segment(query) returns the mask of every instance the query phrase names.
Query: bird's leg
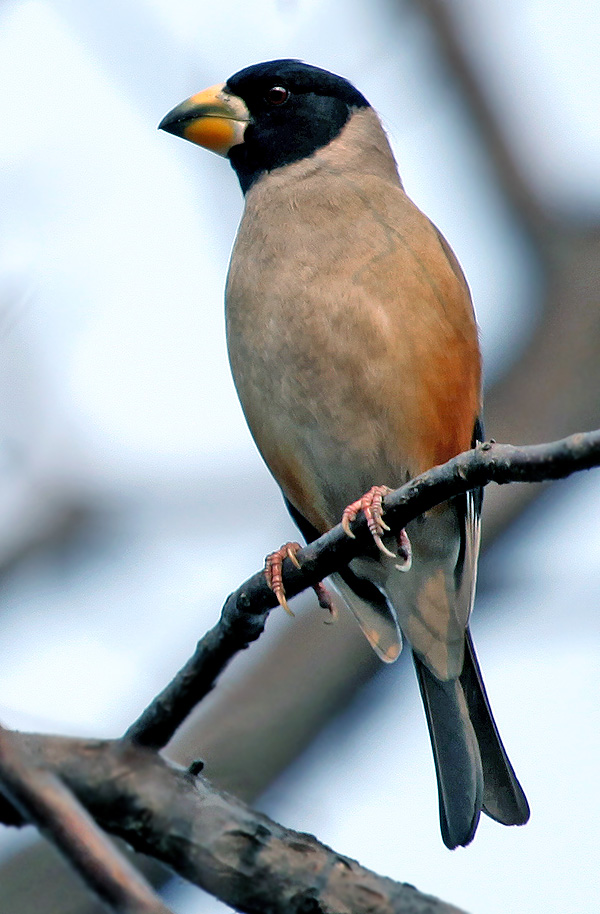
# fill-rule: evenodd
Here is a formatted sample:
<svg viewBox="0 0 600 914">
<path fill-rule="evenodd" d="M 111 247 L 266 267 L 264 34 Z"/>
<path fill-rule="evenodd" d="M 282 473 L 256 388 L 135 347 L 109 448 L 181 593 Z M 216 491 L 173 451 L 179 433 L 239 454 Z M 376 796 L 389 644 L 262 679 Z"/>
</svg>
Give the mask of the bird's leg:
<svg viewBox="0 0 600 914">
<path fill-rule="evenodd" d="M 383 498 L 393 490 L 386 486 L 374 486 L 359 499 L 346 507 L 343 513 L 341 523 L 346 534 L 352 538 L 355 538 L 350 526 L 351 521 L 355 520 L 360 510 L 364 512 L 367 522 L 368 528 L 376 545 L 383 554 L 392 558 L 401 560 L 395 565 L 399 570 L 408 571 L 412 562 L 412 552 L 410 542 L 405 530 L 401 530 L 397 537 L 398 549 L 397 556 L 383 544 L 382 536 L 391 529 L 383 520 Z"/>
<path fill-rule="evenodd" d="M 289 615 L 294 616 L 293 612 L 290 608 L 286 598 L 282 577 L 282 569 L 283 559 L 288 558 L 299 570 L 301 566 L 297 558 L 297 552 L 302 548 L 298 542 L 287 542 L 277 550 L 266 557 L 264 573 L 268 585 L 273 591 L 280 605 Z M 318 582 L 312 586 L 321 607 L 327 610 L 334 619 L 336 614 L 329 592 L 322 582 Z"/>
</svg>

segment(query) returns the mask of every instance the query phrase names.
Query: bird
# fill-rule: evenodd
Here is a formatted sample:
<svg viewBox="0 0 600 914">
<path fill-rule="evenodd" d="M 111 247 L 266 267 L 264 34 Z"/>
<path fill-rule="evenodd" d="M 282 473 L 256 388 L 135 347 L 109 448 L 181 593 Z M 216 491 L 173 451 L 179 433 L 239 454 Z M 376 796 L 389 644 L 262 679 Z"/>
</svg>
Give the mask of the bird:
<svg viewBox="0 0 600 914">
<path fill-rule="evenodd" d="M 432 746 L 438 789 L 441 836 L 448 849 L 465 846 L 473 839 L 482 811 L 504 825 L 522 825 L 530 818 L 527 800 L 504 748 L 491 711 L 469 629 L 478 560 L 482 488 L 459 496 L 415 519 L 396 537 L 383 520 L 387 492 L 482 441 L 482 372 L 478 333 L 469 288 L 457 258 L 441 233 L 406 194 L 389 141 L 376 111 L 346 78 L 291 58 L 254 64 L 182 102 L 165 116 L 158 127 L 229 159 L 244 195 L 244 210 L 232 250 L 225 291 L 227 345 L 234 382 L 251 433 L 303 537 L 310 543 L 342 520 L 347 534 L 360 509 L 367 515 L 374 541 L 332 578 L 377 654 L 389 663 L 398 657 L 404 638 L 410 643 Z M 266 560 L 270 583 L 285 607 L 280 565 L 286 554 L 296 561 L 297 544 L 287 544 Z"/>
</svg>

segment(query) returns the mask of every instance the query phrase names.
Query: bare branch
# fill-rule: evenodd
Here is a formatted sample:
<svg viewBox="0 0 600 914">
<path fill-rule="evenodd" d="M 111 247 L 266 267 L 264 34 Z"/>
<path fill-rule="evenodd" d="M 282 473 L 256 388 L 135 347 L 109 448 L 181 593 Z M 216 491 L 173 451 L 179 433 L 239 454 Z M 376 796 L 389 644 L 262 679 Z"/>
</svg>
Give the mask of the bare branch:
<svg viewBox="0 0 600 914">
<path fill-rule="evenodd" d="M 23 751 L 19 735 L 0 727 L 0 786 L 5 795 L 22 815 L 23 821 L 30 820 L 59 849 L 88 886 L 108 909 L 119 914 L 170 914 L 137 871 L 118 851 L 96 824 L 90 815 L 55 773 Z M 17 817 L 11 812 L 8 816 L 8 823 L 13 824 Z"/>
<path fill-rule="evenodd" d="M 425 473 L 385 497 L 386 521 L 396 533 L 419 515 L 452 497 L 488 483 L 535 482 L 558 479 L 600 464 L 600 430 L 575 435 L 550 444 L 517 447 L 487 442 Z M 196 651 L 182 669 L 127 731 L 126 737 L 139 745 L 162 749 L 191 710 L 213 687 L 216 679 L 234 655 L 262 633 L 269 610 L 278 604 L 267 584 L 263 572 L 258 572 L 227 598 L 219 621 L 198 644 Z M 300 551 L 297 557 L 302 567 L 298 570 L 289 559 L 283 563 L 286 594 L 291 597 L 337 570 L 371 545 L 365 519 L 361 516 L 351 525 L 357 539 L 350 539 L 339 525 Z"/>
<path fill-rule="evenodd" d="M 320 844 L 314 837 L 292 832 L 248 808 L 241 801 L 219 792 L 194 772 L 169 764 L 152 750 L 163 746 L 197 701 L 213 687 L 216 678 L 235 653 L 260 636 L 267 613 L 277 602 L 260 571 L 227 599 L 218 624 L 202 639 L 190 661 L 119 741 L 88 741 L 11 733 L 0 728 L 0 779 L 9 805 L 0 803 L 0 818 L 13 825 L 21 816 L 36 823 L 60 848 L 99 896 L 121 914 L 164 914 L 164 908 L 137 874 L 133 874 L 67 789 L 71 789 L 95 819 L 107 829 L 240 910 L 250 912 L 337 912 L 433 912 L 449 914 L 458 911 L 409 887 L 378 876 Z M 517 447 L 487 442 L 418 477 L 385 497 L 386 521 L 396 532 L 433 506 L 489 482 L 527 482 L 557 479 L 600 464 L 600 429 L 544 445 Z M 351 525 L 356 538 L 349 538 L 339 525 L 298 553 L 301 569 L 286 560 L 285 585 L 290 597 L 341 567 L 371 545 L 364 517 Z"/>
<path fill-rule="evenodd" d="M 366 914 L 462 914 L 458 909 L 423 893 L 410 886 L 379 876 L 318 842 L 313 836 L 286 829 L 227 794 L 215 790 L 206 780 L 164 760 L 156 753 L 125 741 L 93 741 L 29 734 L 11 734 L 21 752 L 53 776 L 61 779 L 105 829 L 124 839 L 137 850 L 159 859 L 187 880 L 202 887 L 236 909 L 251 914 L 304 914 L 308 912 Z"/>
<path fill-rule="evenodd" d="M 126 732 L 125 737 L 140 745 L 158 749 L 166 745 L 175 731 L 199 701 L 211 691 L 217 678 L 231 660 L 239 651 L 244 649 L 262 633 L 268 613 L 277 603 L 262 574 L 257 572 L 250 580 L 227 599 L 218 622 L 198 643 L 195 652 L 176 676 Z"/>
</svg>

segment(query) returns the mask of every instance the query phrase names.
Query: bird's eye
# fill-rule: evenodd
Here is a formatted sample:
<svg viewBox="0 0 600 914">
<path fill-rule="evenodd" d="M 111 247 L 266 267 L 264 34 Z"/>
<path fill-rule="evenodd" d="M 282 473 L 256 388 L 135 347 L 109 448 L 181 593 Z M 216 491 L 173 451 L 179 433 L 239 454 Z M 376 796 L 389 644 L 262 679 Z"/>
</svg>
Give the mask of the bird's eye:
<svg viewBox="0 0 600 914">
<path fill-rule="evenodd" d="M 273 105 L 278 106 L 284 104 L 287 100 L 289 96 L 289 91 L 283 86 L 276 85 L 269 88 L 265 96 L 266 101 Z"/>
</svg>

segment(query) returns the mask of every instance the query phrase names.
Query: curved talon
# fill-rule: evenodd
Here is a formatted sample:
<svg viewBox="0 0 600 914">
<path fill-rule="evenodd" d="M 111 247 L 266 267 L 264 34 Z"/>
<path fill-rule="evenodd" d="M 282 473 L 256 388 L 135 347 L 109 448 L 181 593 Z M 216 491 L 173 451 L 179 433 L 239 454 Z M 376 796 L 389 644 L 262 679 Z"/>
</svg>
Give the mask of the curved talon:
<svg viewBox="0 0 600 914">
<path fill-rule="evenodd" d="M 287 542 L 277 550 L 266 557 L 264 572 L 267 584 L 274 593 L 280 606 L 291 616 L 296 616 L 288 605 L 282 578 L 282 565 L 285 558 L 289 558 L 296 568 L 300 570 L 301 566 L 296 553 L 302 548 L 298 542 Z M 337 612 L 327 589 L 322 582 L 318 582 L 312 586 L 321 607 L 330 613 L 332 621 L 336 618 Z"/>
<path fill-rule="evenodd" d="M 350 523 L 355 520 L 360 510 L 364 513 L 369 530 L 377 547 L 382 553 L 391 558 L 397 558 L 396 554 L 387 548 L 382 540 L 382 534 L 391 529 L 383 520 L 383 499 L 391 490 L 386 486 L 374 486 L 359 499 L 346 507 L 343 513 L 341 523 L 346 534 L 352 538 L 356 538 L 350 528 Z"/>
<path fill-rule="evenodd" d="M 266 557 L 265 562 L 264 574 L 268 585 L 275 595 L 279 604 L 290 616 L 294 617 L 295 615 L 288 604 L 282 579 L 282 566 L 284 558 L 290 558 L 291 561 L 299 567 L 298 561 L 296 557 L 296 552 L 301 548 L 299 543 L 295 542 L 288 542 Z"/>
<path fill-rule="evenodd" d="M 286 554 L 287 556 L 297 569 L 300 569 L 301 567 L 300 563 L 297 558 L 297 552 L 300 547 L 298 543 L 287 543 L 286 546 Z"/>
<path fill-rule="evenodd" d="M 276 596 L 279 604 L 290 617 L 295 618 L 295 613 L 290 607 L 285 596 L 285 592 L 282 590 L 276 592 Z"/>
<path fill-rule="evenodd" d="M 379 534 L 374 533 L 371 531 L 374 541 L 381 553 L 391 558 L 395 559 L 397 558 L 396 554 L 387 548 L 383 542 Z"/>
<path fill-rule="evenodd" d="M 347 536 L 351 538 L 356 538 L 350 527 L 350 523 L 356 518 L 360 505 L 360 500 L 346 507 L 343 513 L 341 523 L 343 529 Z"/>
</svg>

